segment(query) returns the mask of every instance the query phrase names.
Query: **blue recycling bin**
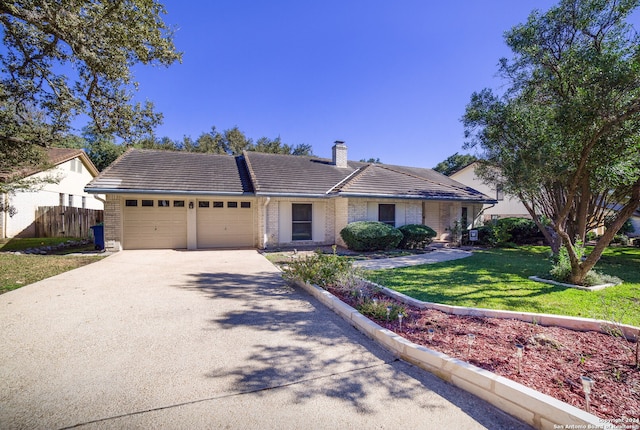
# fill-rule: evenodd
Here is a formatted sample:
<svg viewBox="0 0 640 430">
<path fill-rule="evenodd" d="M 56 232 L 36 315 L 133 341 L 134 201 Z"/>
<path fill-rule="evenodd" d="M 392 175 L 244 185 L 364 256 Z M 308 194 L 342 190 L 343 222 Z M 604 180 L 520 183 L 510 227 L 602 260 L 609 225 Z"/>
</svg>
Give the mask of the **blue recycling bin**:
<svg viewBox="0 0 640 430">
<path fill-rule="evenodd" d="M 102 225 L 95 225 L 90 227 L 92 229 L 94 238 L 94 245 L 96 250 L 100 250 L 104 249 L 104 226 Z"/>
</svg>

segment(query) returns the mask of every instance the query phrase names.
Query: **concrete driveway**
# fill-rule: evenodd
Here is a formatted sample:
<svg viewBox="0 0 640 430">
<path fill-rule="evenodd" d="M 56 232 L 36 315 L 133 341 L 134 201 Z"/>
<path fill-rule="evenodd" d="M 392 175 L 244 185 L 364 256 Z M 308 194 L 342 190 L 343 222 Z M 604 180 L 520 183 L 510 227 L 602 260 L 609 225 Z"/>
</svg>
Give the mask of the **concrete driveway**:
<svg viewBox="0 0 640 430">
<path fill-rule="evenodd" d="M 0 429 L 29 428 L 53 429 L 72 428 L 145 428 L 191 429 L 204 428 L 279 429 L 294 428 L 377 428 L 514 429 L 527 427 L 484 402 L 407 363 L 399 361 L 305 293 L 284 285 L 277 270 L 255 250 L 181 251 L 123 251 L 101 261 L 0 296 Z"/>
</svg>

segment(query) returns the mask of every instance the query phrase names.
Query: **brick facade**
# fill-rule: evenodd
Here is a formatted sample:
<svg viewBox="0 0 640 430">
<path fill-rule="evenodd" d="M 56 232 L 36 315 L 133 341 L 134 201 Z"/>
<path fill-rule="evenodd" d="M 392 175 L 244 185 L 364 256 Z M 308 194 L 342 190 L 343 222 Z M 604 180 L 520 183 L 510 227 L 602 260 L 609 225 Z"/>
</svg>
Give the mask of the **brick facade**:
<svg viewBox="0 0 640 430">
<path fill-rule="evenodd" d="M 122 249 L 122 206 L 120 196 L 117 195 L 107 194 L 104 209 L 104 229 L 105 249 L 109 251 L 118 251 Z"/>
</svg>

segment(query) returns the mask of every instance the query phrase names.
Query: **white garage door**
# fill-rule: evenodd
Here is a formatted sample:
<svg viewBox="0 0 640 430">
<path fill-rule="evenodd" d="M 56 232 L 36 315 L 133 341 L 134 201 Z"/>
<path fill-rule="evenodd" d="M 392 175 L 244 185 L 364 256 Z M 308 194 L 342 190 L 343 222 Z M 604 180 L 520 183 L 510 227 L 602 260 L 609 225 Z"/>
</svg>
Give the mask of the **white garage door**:
<svg viewBox="0 0 640 430">
<path fill-rule="evenodd" d="M 253 202 L 238 200 L 197 200 L 197 248 L 239 247 L 249 247 L 254 246 L 253 221 Z"/>
<path fill-rule="evenodd" d="M 187 247 L 187 226 L 185 201 L 177 199 L 140 199 L 125 199 L 124 215 L 124 241 L 123 248 L 128 249 L 178 249 Z"/>
</svg>

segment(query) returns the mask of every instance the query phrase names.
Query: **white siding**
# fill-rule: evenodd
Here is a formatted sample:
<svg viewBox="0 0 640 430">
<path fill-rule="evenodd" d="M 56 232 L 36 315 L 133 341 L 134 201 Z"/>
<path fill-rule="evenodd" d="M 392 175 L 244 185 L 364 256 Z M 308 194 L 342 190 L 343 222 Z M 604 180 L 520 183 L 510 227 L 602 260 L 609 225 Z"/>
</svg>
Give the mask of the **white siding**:
<svg viewBox="0 0 640 430">
<path fill-rule="evenodd" d="M 523 217 L 530 218 L 528 212 L 522 203 L 518 199 L 505 195 L 503 200 L 498 201 L 497 205 L 485 205 L 486 210 L 483 213 L 484 219 L 490 219 L 492 215 L 497 215 L 502 218 L 507 217 Z M 491 198 L 496 199 L 497 195 L 496 190 L 482 182 L 475 174 L 475 163 L 451 175 L 451 178 L 461 183 L 479 191 Z"/>
<path fill-rule="evenodd" d="M 326 240 L 325 234 L 326 226 L 326 203 L 322 201 L 318 201 L 313 203 L 312 221 L 312 240 L 315 242 L 325 242 Z"/>
<path fill-rule="evenodd" d="M 444 228 L 442 225 L 440 215 L 440 202 L 428 201 L 423 204 L 424 209 L 424 213 L 423 224 L 430 227 L 437 233 L 437 237 L 440 237 L 444 232 Z"/>
<path fill-rule="evenodd" d="M 279 208 L 278 215 L 278 241 L 280 244 L 292 242 L 292 201 L 280 201 L 278 207 Z"/>
<path fill-rule="evenodd" d="M 286 199 L 272 199 L 267 207 L 266 219 L 266 226 L 260 226 L 260 235 L 267 237 L 267 247 L 279 246 L 277 245 L 286 246 L 324 244 L 331 244 L 335 243 L 334 231 L 335 227 L 335 204 L 322 200 Z M 308 241 L 292 240 L 292 204 L 312 204 L 312 240 Z M 261 222 L 265 223 L 265 219 L 263 217 Z"/>
<path fill-rule="evenodd" d="M 58 165 L 48 171 L 35 174 L 29 177 L 35 179 L 53 178 L 58 179 L 57 183 L 42 185 L 39 190 L 28 192 L 21 192 L 8 196 L 10 204 L 17 209 L 17 213 L 12 217 L 7 214 L 0 214 L 0 216 L 4 216 L 4 223 L 5 227 L 3 233 L 6 237 L 25 236 L 33 235 L 35 231 L 34 225 L 36 208 L 40 206 L 58 206 L 61 202 L 60 193 L 64 194 L 62 201 L 64 206 L 69 206 L 69 195 L 73 196 L 73 207 L 83 207 L 83 197 L 85 197 L 85 208 L 103 210 L 103 202 L 99 200 L 93 195 L 84 192 L 84 188 L 93 178 L 90 172 L 82 163 L 79 157 Z M 103 198 L 105 196 L 97 196 Z"/>
</svg>

